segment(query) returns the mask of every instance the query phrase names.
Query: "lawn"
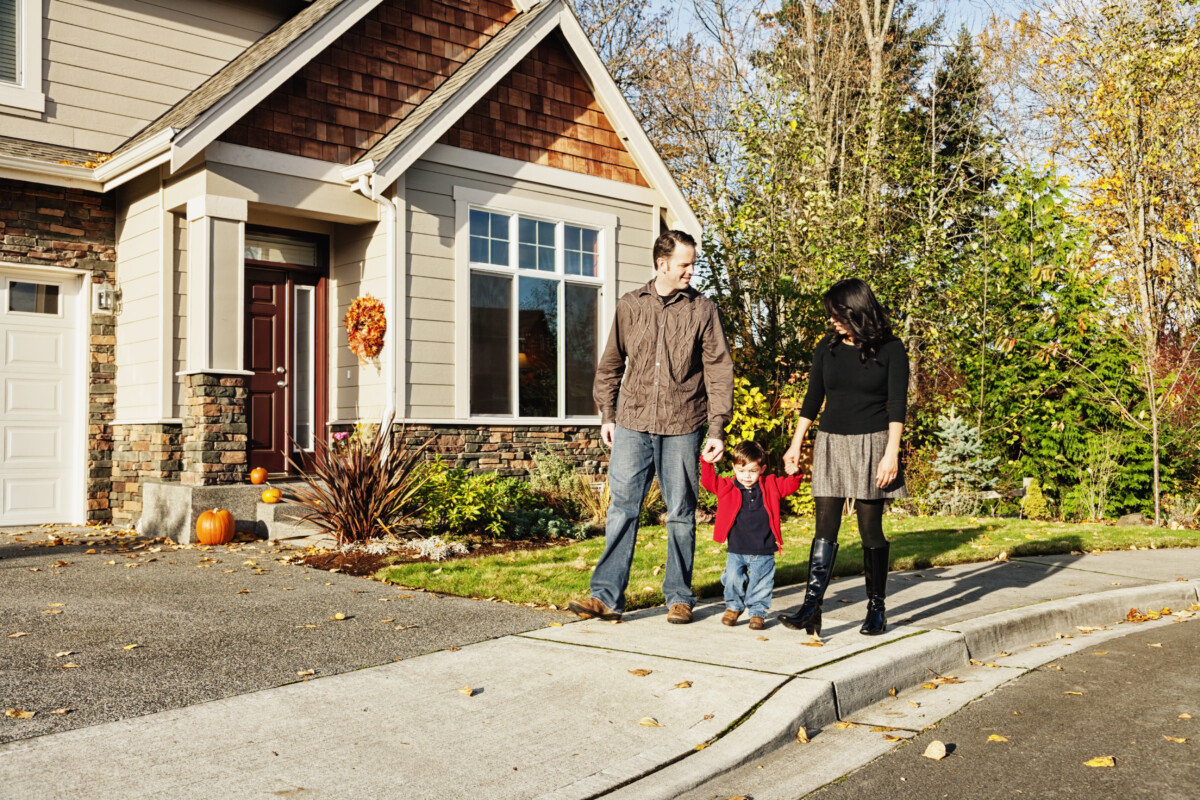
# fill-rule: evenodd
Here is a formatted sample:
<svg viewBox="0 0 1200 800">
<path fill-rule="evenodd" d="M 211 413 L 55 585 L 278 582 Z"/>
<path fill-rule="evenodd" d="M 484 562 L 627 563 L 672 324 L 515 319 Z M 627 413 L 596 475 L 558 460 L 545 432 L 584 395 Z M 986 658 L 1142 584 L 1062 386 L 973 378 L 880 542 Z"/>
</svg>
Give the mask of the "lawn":
<svg viewBox="0 0 1200 800">
<path fill-rule="evenodd" d="M 888 515 L 885 519 L 885 531 L 892 544 L 892 570 L 942 566 L 992 560 L 1005 553 L 1010 557 L 1149 547 L 1200 547 L 1200 530 L 1171 530 L 1142 527 L 1117 527 L 1112 525 L 1041 522 L 1001 518 L 904 517 Z M 587 597 L 590 574 L 604 547 L 603 537 L 556 547 L 435 563 L 402 564 L 379 571 L 377 578 L 401 585 L 449 594 L 564 607 L 570 599 Z M 661 584 L 665 558 L 665 528 L 651 525 L 640 530 L 627 595 L 628 610 L 662 604 Z M 793 519 L 783 523 L 784 551 L 777 561 L 776 586 L 804 581 L 813 520 Z M 725 561 L 724 546 L 712 542 L 712 525 L 698 525 L 693 588 L 701 598 L 721 595 L 720 577 Z M 852 575 L 862 571 L 862 554 L 854 517 L 845 517 L 839 536 L 841 546 L 834 575 Z"/>
</svg>

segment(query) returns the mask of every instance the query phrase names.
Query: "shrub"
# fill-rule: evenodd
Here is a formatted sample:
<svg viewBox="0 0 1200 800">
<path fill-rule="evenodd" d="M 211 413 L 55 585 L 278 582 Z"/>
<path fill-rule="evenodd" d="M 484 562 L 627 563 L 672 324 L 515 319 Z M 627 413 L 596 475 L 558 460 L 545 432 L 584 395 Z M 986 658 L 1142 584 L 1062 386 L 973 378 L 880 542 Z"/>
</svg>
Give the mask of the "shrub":
<svg viewBox="0 0 1200 800">
<path fill-rule="evenodd" d="M 644 499 L 639 514 L 639 525 L 658 525 L 661 517 L 667 510 L 666 506 L 657 477 L 653 481 Z"/>
<path fill-rule="evenodd" d="M 559 538 L 584 538 L 575 536 L 576 525 L 563 518 L 550 509 L 527 509 L 504 512 L 503 517 L 508 526 L 508 537 L 514 540 L 541 540 Z"/>
<path fill-rule="evenodd" d="M 494 473 L 473 473 L 463 468 L 452 468 L 439 458 L 422 465 L 421 470 L 424 480 L 417 500 L 423 508 L 422 521 L 427 528 L 454 535 L 477 533 L 501 538 L 506 530 L 502 512 L 529 507 L 534 502 L 534 497 L 525 481 L 514 478 L 500 478 Z"/>
<path fill-rule="evenodd" d="M 938 452 L 932 470 L 939 476 L 930 483 L 930 500 L 935 503 L 942 513 L 954 516 L 971 516 L 978 512 L 980 492 L 993 488 L 994 480 L 989 475 L 1000 459 L 982 457 L 983 446 L 978 428 L 969 425 L 958 417 L 953 407 L 949 415 L 940 417 L 937 435 L 944 443 Z"/>
<path fill-rule="evenodd" d="M 786 498 L 786 502 L 792 514 L 806 518 L 811 518 L 815 516 L 815 502 L 812 496 L 810 482 L 806 481 L 802 483 L 797 491 Z"/>
<path fill-rule="evenodd" d="M 1049 507 L 1038 481 L 1035 479 L 1031 479 L 1021 504 L 1023 513 L 1026 518 L 1033 520 L 1046 520 L 1051 516 Z"/>
<path fill-rule="evenodd" d="M 1083 464 L 1076 466 L 1077 483 L 1062 501 L 1064 515 L 1080 516 L 1089 520 L 1103 519 L 1110 489 L 1123 470 L 1119 458 L 1124 442 L 1120 433 L 1106 433 L 1088 438 Z"/>
<path fill-rule="evenodd" d="M 427 539 L 415 540 L 408 547 L 418 555 L 427 558 L 431 561 L 441 561 L 452 555 L 464 555 L 469 552 L 467 547 L 457 542 L 446 542 L 437 535 Z"/>
<path fill-rule="evenodd" d="M 304 507 L 308 512 L 302 519 L 313 523 L 333 536 L 340 545 L 363 541 L 394 532 L 394 528 L 413 518 L 419 510 L 418 497 L 427 478 L 418 466 L 428 442 L 413 450 L 390 446 L 389 436 L 349 439 L 336 446 L 323 439 L 316 440 L 310 471 L 288 457 L 304 482 L 304 487 L 289 489 L 288 500 Z M 383 423 L 382 430 L 391 431 L 393 417 Z"/>
</svg>

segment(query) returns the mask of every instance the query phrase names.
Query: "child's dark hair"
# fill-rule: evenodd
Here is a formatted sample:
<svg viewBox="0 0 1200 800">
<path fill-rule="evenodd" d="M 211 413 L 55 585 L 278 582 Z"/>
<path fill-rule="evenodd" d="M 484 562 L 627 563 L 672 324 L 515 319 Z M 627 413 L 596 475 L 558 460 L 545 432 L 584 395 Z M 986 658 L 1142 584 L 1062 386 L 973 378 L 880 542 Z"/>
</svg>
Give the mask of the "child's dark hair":
<svg viewBox="0 0 1200 800">
<path fill-rule="evenodd" d="M 743 440 L 734 446 L 730 451 L 731 458 L 736 465 L 743 465 L 749 463 L 756 463 L 760 465 L 765 464 L 766 454 L 763 448 L 758 444 L 752 440 Z"/>
</svg>

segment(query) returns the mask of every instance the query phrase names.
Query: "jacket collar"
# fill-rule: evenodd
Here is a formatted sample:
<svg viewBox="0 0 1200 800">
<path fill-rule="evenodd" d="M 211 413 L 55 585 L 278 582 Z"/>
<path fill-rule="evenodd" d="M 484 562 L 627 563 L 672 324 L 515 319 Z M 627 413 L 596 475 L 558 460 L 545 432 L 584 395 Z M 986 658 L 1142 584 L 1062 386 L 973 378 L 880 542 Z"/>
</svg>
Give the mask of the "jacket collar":
<svg viewBox="0 0 1200 800">
<path fill-rule="evenodd" d="M 689 285 L 687 288 L 676 292 L 666 298 L 666 305 L 685 299 L 690 302 L 701 295 L 694 287 Z M 655 278 L 651 278 L 647 283 L 638 290 L 639 297 L 644 296 L 656 296 L 657 292 L 654 286 Z"/>
</svg>

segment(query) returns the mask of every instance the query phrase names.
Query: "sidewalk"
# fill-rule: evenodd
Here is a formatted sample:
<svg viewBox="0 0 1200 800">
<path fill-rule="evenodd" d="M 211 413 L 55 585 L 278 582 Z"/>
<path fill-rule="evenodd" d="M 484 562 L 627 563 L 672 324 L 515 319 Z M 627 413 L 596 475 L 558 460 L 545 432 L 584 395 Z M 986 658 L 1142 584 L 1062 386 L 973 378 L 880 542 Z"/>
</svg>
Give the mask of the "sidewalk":
<svg viewBox="0 0 1200 800">
<path fill-rule="evenodd" d="M 719 625 L 720 604 L 701 605 L 692 626 L 667 625 L 663 608 L 629 614 L 621 624 L 594 621 L 560 624 L 377 667 L 0 746 L 0 794 L 29 799 L 75 796 L 220 798 L 269 796 L 331 798 L 674 798 L 794 738 L 799 725 L 808 729 L 814 756 L 795 778 L 796 798 L 869 760 L 915 732 L 1033 667 L 1134 628 L 1121 622 L 1130 608 L 1185 610 L 1200 600 L 1200 549 L 1034 558 L 892 574 L 889 586 L 889 631 L 877 638 L 857 634 L 866 605 L 861 576 L 834 581 L 826 598 L 826 625 L 821 646 L 773 622 L 759 633 Z M 799 586 L 776 592 L 775 612 L 798 602 Z M 838 720 L 897 729 L 834 728 Z M 921 688 L 940 675 L 963 681 Z M 1139 625 L 1175 624 L 1179 617 Z M 1108 627 L 1084 634 L 1078 627 Z"/>
</svg>

